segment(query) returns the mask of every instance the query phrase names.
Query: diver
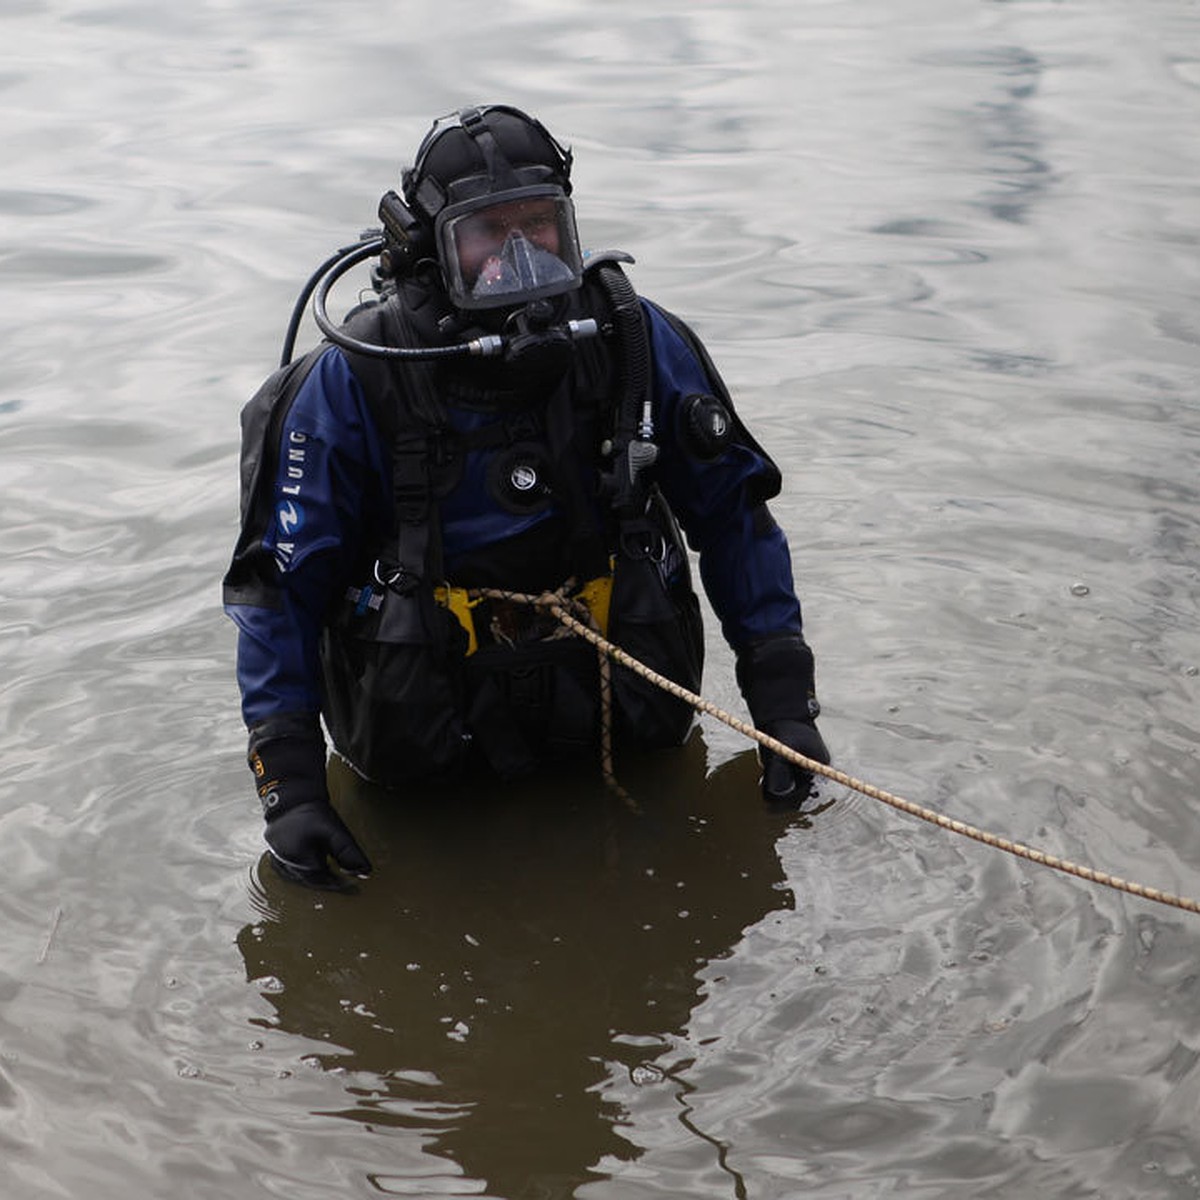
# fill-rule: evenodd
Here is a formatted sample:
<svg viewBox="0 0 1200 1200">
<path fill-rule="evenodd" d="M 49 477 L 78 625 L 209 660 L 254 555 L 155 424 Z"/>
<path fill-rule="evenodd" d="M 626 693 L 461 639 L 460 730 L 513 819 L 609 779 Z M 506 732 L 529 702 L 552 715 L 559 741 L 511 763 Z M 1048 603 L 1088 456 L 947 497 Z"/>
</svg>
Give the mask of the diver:
<svg viewBox="0 0 1200 1200">
<path fill-rule="evenodd" d="M 391 789 L 453 773 L 489 771 L 506 780 L 595 751 L 604 728 L 621 749 L 647 750 L 681 744 L 693 721 L 690 706 L 626 669 L 616 667 L 606 701 L 595 648 L 529 598 L 550 592 L 604 637 L 688 690 L 699 691 L 705 643 L 687 550 L 696 550 L 703 586 L 736 658 L 736 678 L 756 726 L 814 761 L 829 763 L 787 540 L 767 506 L 781 488 L 780 471 L 743 424 L 705 348 L 683 320 L 634 293 L 621 251 L 582 252 L 571 197 L 571 153 L 531 116 L 507 105 L 462 108 L 434 123 L 395 190 L 379 202 L 380 226 L 321 265 L 302 293 L 285 340 L 283 362 L 242 411 L 241 530 L 223 585 L 224 607 L 238 627 L 237 675 L 270 860 L 282 876 L 315 887 L 343 887 L 344 876 L 369 874 L 370 862 L 329 799 L 326 743 L 363 778 Z M 768 803 L 799 806 L 810 792 L 811 774 L 763 751 L 760 784 Z M 335 279 L 370 258 L 374 290 L 339 324 L 329 319 L 325 304 Z M 291 349 L 309 294 L 324 341 L 297 359 Z"/>
</svg>

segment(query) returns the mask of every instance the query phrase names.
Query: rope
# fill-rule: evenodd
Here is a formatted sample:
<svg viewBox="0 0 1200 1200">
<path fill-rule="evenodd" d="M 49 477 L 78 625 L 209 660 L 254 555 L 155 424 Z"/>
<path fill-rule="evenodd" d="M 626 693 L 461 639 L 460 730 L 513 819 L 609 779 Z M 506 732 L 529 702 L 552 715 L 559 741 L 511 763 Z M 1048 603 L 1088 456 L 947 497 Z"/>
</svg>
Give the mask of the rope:
<svg viewBox="0 0 1200 1200">
<path fill-rule="evenodd" d="M 545 608 L 570 630 L 595 645 L 605 663 L 612 659 L 701 712 L 709 715 L 795 765 L 930 824 L 1050 869 L 1149 901 L 1200 914 L 1200 902 L 1115 876 L 1000 836 L 915 803 L 803 755 L 650 668 L 604 638 L 599 631 L 567 611 L 564 590 L 536 595 L 517 593 L 487 593 Z M 611 742 L 605 752 L 605 774 L 611 776 Z"/>
</svg>

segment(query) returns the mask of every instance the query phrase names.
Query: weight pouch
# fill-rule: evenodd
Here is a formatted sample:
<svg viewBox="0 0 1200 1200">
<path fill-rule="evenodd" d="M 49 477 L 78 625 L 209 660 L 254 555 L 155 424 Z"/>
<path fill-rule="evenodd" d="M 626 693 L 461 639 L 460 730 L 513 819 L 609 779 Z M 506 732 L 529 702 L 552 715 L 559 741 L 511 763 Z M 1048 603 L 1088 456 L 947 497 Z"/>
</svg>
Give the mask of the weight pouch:
<svg viewBox="0 0 1200 1200">
<path fill-rule="evenodd" d="M 334 747 L 364 777 L 385 787 L 447 772 L 463 763 L 469 744 L 464 711 L 465 698 L 464 663 L 468 638 L 456 618 L 420 586 L 405 595 L 376 584 L 350 589 L 322 635 L 320 656 L 325 693 L 324 715 Z"/>
</svg>

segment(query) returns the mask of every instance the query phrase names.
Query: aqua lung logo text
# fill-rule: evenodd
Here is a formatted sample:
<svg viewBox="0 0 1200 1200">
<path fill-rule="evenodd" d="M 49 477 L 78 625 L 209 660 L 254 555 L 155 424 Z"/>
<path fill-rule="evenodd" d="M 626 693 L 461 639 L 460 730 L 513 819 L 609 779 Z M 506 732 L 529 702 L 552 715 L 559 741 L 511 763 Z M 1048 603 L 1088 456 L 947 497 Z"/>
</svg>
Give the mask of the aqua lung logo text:
<svg viewBox="0 0 1200 1200">
<path fill-rule="evenodd" d="M 276 506 L 276 560 L 281 572 L 289 568 L 296 550 L 295 536 L 303 527 L 305 519 L 304 509 L 300 502 L 304 477 L 307 435 L 302 432 L 294 430 L 289 432 L 285 457 L 285 461 L 279 491 L 284 498 Z"/>
</svg>

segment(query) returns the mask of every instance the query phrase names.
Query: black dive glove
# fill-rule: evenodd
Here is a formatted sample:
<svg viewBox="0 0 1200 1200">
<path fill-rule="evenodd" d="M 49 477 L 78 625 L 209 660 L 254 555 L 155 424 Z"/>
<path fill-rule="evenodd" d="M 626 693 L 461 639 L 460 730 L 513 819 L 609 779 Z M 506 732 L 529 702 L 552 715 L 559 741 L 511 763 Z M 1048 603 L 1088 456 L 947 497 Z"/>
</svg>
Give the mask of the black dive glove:
<svg viewBox="0 0 1200 1200">
<path fill-rule="evenodd" d="M 248 757 L 266 822 L 265 837 L 274 868 L 281 877 L 313 888 L 343 890 L 347 883 L 328 866 L 330 856 L 345 871 L 361 877 L 372 871 L 370 862 L 332 806 L 327 793 L 325 749 L 318 730 L 284 730 L 261 725 L 251 731 Z"/>
<path fill-rule="evenodd" d="M 830 763 L 830 754 L 815 724 L 820 708 L 815 695 L 814 662 L 811 650 L 800 635 L 784 635 L 756 643 L 740 650 L 737 660 L 737 679 L 756 727 L 806 757 L 823 764 Z M 799 807 L 810 794 L 813 780 L 811 773 L 768 750 L 760 749 L 762 772 L 761 785 L 764 798 L 769 804 Z"/>
</svg>

